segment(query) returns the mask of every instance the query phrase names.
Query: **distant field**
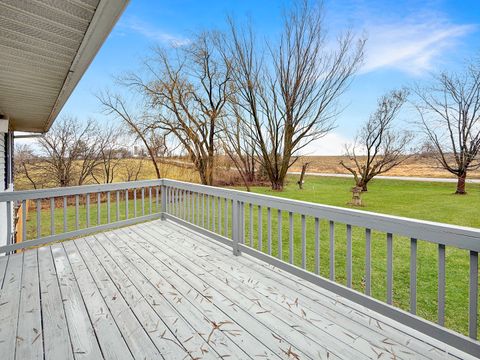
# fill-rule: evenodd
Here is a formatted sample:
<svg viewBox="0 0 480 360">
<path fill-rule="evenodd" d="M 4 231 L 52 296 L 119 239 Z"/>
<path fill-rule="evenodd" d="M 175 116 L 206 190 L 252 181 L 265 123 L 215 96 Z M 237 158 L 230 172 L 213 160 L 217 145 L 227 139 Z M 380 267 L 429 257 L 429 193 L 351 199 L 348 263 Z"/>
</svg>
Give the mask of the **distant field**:
<svg viewBox="0 0 480 360">
<path fill-rule="evenodd" d="M 384 175 L 395 176 L 430 177 L 454 177 L 450 173 L 438 167 L 434 159 L 422 157 L 417 157 L 406 160 L 403 164 L 384 174 Z M 307 171 L 312 173 L 349 174 L 347 170 L 340 165 L 341 160 L 347 161 L 348 159 L 343 156 L 305 156 L 295 164 L 291 169 L 291 171 L 300 171 L 303 162 L 310 162 Z M 480 179 L 480 169 L 469 173 L 468 177 Z"/>
</svg>

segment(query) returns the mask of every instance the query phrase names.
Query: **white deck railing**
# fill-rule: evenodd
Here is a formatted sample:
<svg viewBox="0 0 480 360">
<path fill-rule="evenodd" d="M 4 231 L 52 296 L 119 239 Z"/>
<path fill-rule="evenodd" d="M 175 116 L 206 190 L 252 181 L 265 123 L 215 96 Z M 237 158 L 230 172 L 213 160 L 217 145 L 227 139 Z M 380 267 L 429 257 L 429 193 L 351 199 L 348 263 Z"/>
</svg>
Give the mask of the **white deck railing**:
<svg viewBox="0 0 480 360">
<path fill-rule="evenodd" d="M 249 254 L 325 288 L 446 343 L 476 356 L 480 356 L 480 344 L 477 340 L 478 288 L 478 253 L 480 249 L 480 229 L 469 228 L 305 202 L 165 179 L 146 181 L 0 193 L 0 202 L 6 202 L 9 208 L 20 207 L 25 215 L 28 201 L 33 202 L 35 216 L 28 221 L 35 224 L 27 228 L 26 216 L 22 217 L 23 236 L 15 242 L 16 234 L 12 227 L 7 229 L 13 242 L 0 248 L 0 252 L 8 253 L 22 248 L 75 237 L 158 218 L 170 219 L 232 247 L 233 255 Z M 446 249 L 450 247 L 467 251 L 469 258 L 469 281 L 468 338 L 445 327 L 446 285 Z M 429 280 L 437 286 L 437 324 L 417 317 L 417 248 L 419 242 L 434 243 L 437 249 L 437 277 Z M 409 313 L 394 306 L 394 244 L 400 237 L 409 239 L 410 249 L 409 264 L 410 280 L 409 291 Z M 372 297 L 372 253 L 373 231 L 377 242 L 379 233 L 383 233 L 386 247 L 386 287 L 385 302 Z M 364 241 L 364 284 L 363 293 L 352 289 L 353 269 L 352 235 L 355 231 L 355 241 Z M 338 284 L 335 249 L 339 231 L 345 234 L 345 274 L 345 283 Z M 321 235 L 325 233 L 328 238 L 328 278 L 320 276 L 322 252 Z M 313 226 L 313 236 L 307 236 L 307 225 Z M 272 218 L 277 225 L 276 229 L 272 229 Z M 359 227 L 364 234 L 359 240 Z M 312 245 L 310 254 L 307 245 Z M 288 222 L 288 227 L 281 224 Z"/>
</svg>

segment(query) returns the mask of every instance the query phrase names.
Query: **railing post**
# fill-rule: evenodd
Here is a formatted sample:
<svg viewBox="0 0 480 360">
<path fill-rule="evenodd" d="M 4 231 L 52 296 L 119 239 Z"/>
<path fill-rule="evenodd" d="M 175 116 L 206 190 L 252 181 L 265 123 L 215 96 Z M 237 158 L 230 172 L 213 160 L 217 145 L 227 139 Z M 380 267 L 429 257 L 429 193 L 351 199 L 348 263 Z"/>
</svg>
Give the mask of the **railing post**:
<svg viewBox="0 0 480 360">
<path fill-rule="evenodd" d="M 161 220 L 165 220 L 166 218 L 165 213 L 166 215 L 167 209 L 167 198 L 166 194 L 167 194 L 166 186 L 162 183 L 161 188 Z"/>
<path fill-rule="evenodd" d="M 240 239 L 240 202 L 237 200 L 233 200 L 232 205 L 232 230 L 233 250 L 233 254 L 236 256 L 240 255 L 239 243 Z"/>
</svg>

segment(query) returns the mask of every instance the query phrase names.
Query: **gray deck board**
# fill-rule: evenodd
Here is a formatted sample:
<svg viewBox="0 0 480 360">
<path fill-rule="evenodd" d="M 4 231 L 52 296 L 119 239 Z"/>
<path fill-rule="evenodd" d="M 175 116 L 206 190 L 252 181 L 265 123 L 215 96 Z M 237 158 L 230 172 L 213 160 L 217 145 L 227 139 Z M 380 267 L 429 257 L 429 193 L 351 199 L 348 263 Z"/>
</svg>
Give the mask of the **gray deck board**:
<svg viewBox="0 0 480 360">
<path fill-rule="evenodd" d="M 321 328 L 346 342 L 344 346 L 350 346 L 360 350 L 372 357 L 385 352 L 394 355 L 398 358 L 410 358 L 413 352 L 401 343 L 391 338 L 386 337 L 382 331 L 375 331 L 371 328 L 379 326 L 383 329 L 383 325 L 372 324 L 372 320 L 359 313 L 369 326 L 366 327 L 351 320 L 353 310 L 345 307 L 342 312 L 338 312 L 322 304 L 328 303 L 338 307 L 337 299 L 321 299 L 319 294 L 313 295 L 313 299 L 305 296 L 299 291 L 284 286 L 285 276 L 281 278 L 277 275 L 263 276 L 255 270 L 251 269 L 251 264 L 247 261 L 244 266 L 238 262 L 227 263 L 224 258 L 217 254 L 229 255 L 229 249 L 218 249 L 212 251 L 210 244 L 199 238 L 192 239 L 187 232 L 168 226 L 159 227 L 155 225 L 144 230 L 138 227 L 132 227 L 132 231 L 146 231 L 153 235 L 152 230 L 164 235 L 156 237 L 156 241 L 168 246 L 168 237 L 175 233 L 175 244 L 182 244 L 181 249 L 190 249 L 185 254 L 190 254 L 194 253 L 197 257 L 196 263 L 202 266 L 206 271 L 220 279 L 223 283 L 236 289 L 243 294 L 255 294 L 262 299 L 263 304 L 267 304 L 283 317 L 293 319 L 289 314 L 289 312 L 294 314 Z M 432 350 L 432 346 L 424 345 L 424 354 L 416 354 L 417 357 L 436 358 L 439 354 Z M 310 327 L 304 331 L 314 333 Z M 412 338 L 405 335 L 405 339 Z M 152 239 L 147 235 L 146 239 Z"/>
<path fill-rule="evenodd" d="M 51 247 L 60 288 L 66 318 L 69 330 L 69 334 L 75 359 L 96 359 L 101 358 L 101 351 L 99 346 L 92 326 L 79 288 L 62 244 L 58 244 Z"/>
<path fill-rule="evenodd" d="M 192 288 L 188 288 L 180 281 L 174 285 L 164 272 L 168 273 L 167 268 L 162 265 L 158 260 L 142 247 L 130 241 L 125 242 L 122 238 L 118 237 L 115 242 L 135 263 L 148 277 L 165 296 L 171 304 L 175 304 L 176 311 L 186 319 L 196 329 L 215 351 L 221 357 L 225 357 L 239 359 L 251 358 L 249 354 L 230 338 L 232 337 L 245 338 L 246 336 L 237 325 L 225 316 L 217 312 L 210 302 Z M 248 350 L 249 343 L 243 342 L 243 343 Z M 260 353 L 259 348 L 256 348 L 255 351 Z M 252 342 L 256 339 L 249 338 Z"/>
<path fill-rule="evenodd" d="M 42 247 L 38 249 L 39 276 L 42 316 L 42 333 L 44 345 L 44 354 L 45 360 L 50 359 L 54 360 L 61 359 L 73 359 L 73 355 L 63 303 L 56 272 L 50 247 Z"/>
<path fill-rule="evenodd" d="M 373 341 L 367 341 L 358 334 L 352 333 L 349 329 L 343 328 L 335 323 L 340 318 L 327 319 L 320 313 L 316 313 L 301 306 L 295 298 L 289 299 L 287 295 L 278 293 L 271 288 L 265 287 L 258 291 L 258 283 L 253 283 L 250 276 L 245 273 L 243 268 L 237 268 L 235 264 L 215 261 L 215 256 L 210 257 L 211 252 L 206 252 L 197 246 L 195 251 L 180 253 L 171 248 L 165 238 L 156 236 L 152 233 L 143 237 L 149 240 L 154 239 L 168 256 L 174 258 L 177 262 L 187 266 L 196 264 L 199 268 L 196 272 L 204 276 L 208 276 L 210 284 L 230 296 L 230 300 L 255 299 L 253 306 L 259 307 L 256 311 L 258 319 L 262 319 L 269 328 L 273 329 L 278 323 L 281 330 L 289 327 L 300 334 L 296 337 L 291 333 L 286 334 L 286 338 L 294 340 L 300 338 L 296 346 L 304 350 L 307 345 L 311 352 L 322 346 L 322 342 L 328 342 L 332 352 L 341 357 L 361 359 L 371 357 L 375 357 L 380 353 L 390 351 L 382 341 L 385 337 L 378 340 L 381 346 L 377 346 Z M 187 254 L 195 254 L 196 260 L 189 263 Z M 131 230 L 144 232 L 151 231 L 136 227 Z M 244 301 L 248 309 L 253 310 L 252 305 Z M 281 298 L 279 302 L 272 300 L 272 298 Z M 310 339 L 309 343 L 305 344 L 305 339 Z M 182 243 L 188 248 L 188 244 Z"/>
<path fill-rule="evenodd" d="M 2 359 L 14 359 L 15 355 L 15 348 L 19 310 L 21 288 L 23 268 L 23 254 L 21 253 L 10 256 L 6 269 L 3 287 L 0 293 L 0 354 L 2 354 Z"/>
<path fill-rule="evenodd" d="M 187 256 L 183 258 L 173 251 L 164 243 L 161 249 L 140 239 L 146 249 L 164 262 L 183 279 L 188 279 L 189 283 L 201 290 L 202 286 L 207 290 L 203 290 L 204 294 L 212 298 L 213 303 L 256 337 L 260 339 L 274 351 L 277 355 L 284 356 L 288 352 L 297 354 L 302 358 L 308 357 L 313 359 L 320 358 L 350 358 L 363 359 L 368 358 L 360 352 L 346 346 L 338 346 L 338 353 L 323 346 L 316 340 L 321 339 L 330 343 L 340 345 L 338 340 L 327 333 L 310 327 L 310 333 L 302 326 L 303 320 L 290 317 L 277 309 L 266 305 L 259 295 L 253 292 L 248 292 L 246 287 L 236 290 L 213 276 L 200 266 L 210 259 L 196 256 L 194 260 Z M 138 232 L 140 238 L 152 239 L 150 235 L 145 232 L 140 228 L 126 230 Z M 208 280 L 208 284 L 202 280 Z"/>
<path fill-rule="evenodd" d="M 75 243 L 100 292 L 126 342 L 130 349 L 135 359 L 152 359 L 161 357 L 160 353 L 148 335 L 145 328 L 139 324 L 137 319 L 127 303 L 103 267 L 100 262 L 86 243 L 84 239 L 78 239 Z"/>
<path fill-rule="evenodd" d="M 22 284 L 19 313 L 16 350 L 16 359 L 43 359 L 43 346 L 40 303 L 40 294 L 38 272 L 38 266 L 37 251 L 28 251 L 24 253 L 23 270 Z"/>
<path fill-rule="evenodd" d="M 124 273 L 121 268 L 94 237 L 85 239 L 87 243 L 95 254 L 101 261 L 102 265 L 109 275 L 126 302 L 161 353 L 164 358 L 173 359 L 183 359 L 189 356 L 187 351 L 164 324 L 160 315 L 156 313 L 147 301 Z"/>
<path fill-rule="evenodd" d="M 216 359 L 407 359 L 472 358 L 457 350 L 449 348 L 423 334 L 412 332 L 405 326 L 247 255 L 234 257 L 230 248 L 171 222 L 157 220 L 93 235 L 0 258 L 0 358 L 5 359 Z"/>
</svg>

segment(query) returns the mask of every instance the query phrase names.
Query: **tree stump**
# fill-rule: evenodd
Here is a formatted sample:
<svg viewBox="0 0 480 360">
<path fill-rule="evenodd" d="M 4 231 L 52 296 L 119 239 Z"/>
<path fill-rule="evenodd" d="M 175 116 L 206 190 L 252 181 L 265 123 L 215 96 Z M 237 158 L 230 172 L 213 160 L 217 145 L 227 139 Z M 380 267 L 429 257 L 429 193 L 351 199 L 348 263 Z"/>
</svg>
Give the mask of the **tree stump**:
<svg viewBox="0 0 480 360">
<path fill-rule="evenodd" d="M 360 187 L 356 186 L 352 188 L 352 200 L 350 203 L 351 205 L 356 206 L 363 206 L 361 197 L 362 191 L 362 187 Z"/>
</svg>

